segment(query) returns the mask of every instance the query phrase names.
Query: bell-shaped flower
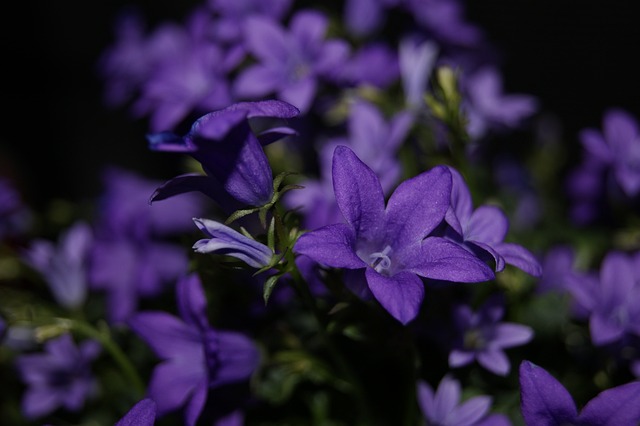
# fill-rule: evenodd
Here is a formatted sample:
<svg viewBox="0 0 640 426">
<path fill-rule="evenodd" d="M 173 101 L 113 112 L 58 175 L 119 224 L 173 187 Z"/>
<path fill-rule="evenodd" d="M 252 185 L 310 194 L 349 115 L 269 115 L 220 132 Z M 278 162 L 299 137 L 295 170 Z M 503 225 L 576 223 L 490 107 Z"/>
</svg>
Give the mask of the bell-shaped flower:
<svg viewBox="0 0 640 426">
<path fill-rule="evenodd" d="M 192 126 L 190 131 L 183 137 L 170 133 L 161 133 L 149 135 L 150 148 L 157 151 L 180 152 L 189 154 L 201 164 L 206 175 L 196 174 L 182 175 L 170 180 L 158 188 L 152 197 L 152 201 L 158 201 L 189 191 L 199 191 L 207 195 L 224 208 L 233 211 L 243 206 L 261 206 L 269 202 L 273 194 L 273 178 L 271 168 L 262 146 L 285 136 L 295 133 L 292 129 L 286 127 L 269 129 L 256 136 L 249 125 L 249 119 L 256 117 L 281 118 L 293 118 L 299 113 L 298 109 L 284 102 L 273 100 L 266 101 L 238 103 L 221 110 L 212 112 L 198 119 Z"/>
<path fill-rule="evenodd" d="M 204 407 L 209 391 L 227 384 L 241 382 L 248 379 L 258 364 L 259 354 L 253 342 L 246 336 L 237 332 L 215 330 L 209 326 L 206 311 L 206 300 L 199 277 L 194 273 L 180 280 L 176 286 L 179 318 L 165 312 L 155 311 L 141 312 L 132 317 L 128 322 L 133 331 L 141 337 L 162 361 L 153 371 L 148 388 L 148 397 L 156 402 L 158 417 L 178 409 L 184 407 L 185 426 L 195 425 Z"/>
<path fill-rule="evenodd" d="M 255 268 L 262 268 L 269 265 L 274 254 L 270 248 L 263 244 L 242 234 L 223 224 L 212 220 L 200 218 L 193 218 L 197 227 L 210 238 L 198 240 L 192 247 L 197 253 L 214 253 L 234 257 L 243 261 L 248 265 Z"/>
<path fill-rule="evenodd" d="M 483 251 L 495 259 L 495 270 L 498 272 L 504 269 L 505 263 L 512 265 L 535 277 L 539 277 L 542 272 L 541 265 L 532 253 L 520 245 L 513 243 L 504 242 L 509 226 L 509 222 L 503 211 L 495 206 L 483 205 L 474 210 L 471 194 L 462 176 L 455 169 L 450 168 L 453 181 L 451 196 L 451 206 L 446 215 L 446 221 L 450 226 L 449 232 L 445 232 L 448 237 L 481 256 Z"/>
<path fill-rule="evenodd" d="M 635 381 L 605 390 L 592 399 L 578 412 L 575 402 L 565 387 L 543 368 L 526 360 L 521 363 L 519 371 L 519 377 L 521 393 L 521 412 L 527 426 L 547 425 L 551 426 L 574 425 L 588 426 L 617 425 L 637 425 L 640 421 L 640 382 Z"/>
<path fill-rule="evenodd" d="M 385 208 L 385 199 L 379 179 L 373 171 L 359 159 L 352 150 L 344 146 L 338 146 L 335 150 L 333 160 L 333 181 L 336 200 L 346 222 L 326 226 L 302 235 L 293 249 L 299 254 L 308 256 L 323 266 L 356 270 L 364 270 L 368 287 L 375 298 L 393 317 L 404 324 L 415 318 L 419 311 L 424 295 L 424 285 L 420 277 L 457 282 L 475 282 L 486 281 L 494 278 L 493 270 L 470 252 L 443 238 L 430 236 L 431 232 L 441 223 L 450 204 L 451 174 L 448 168 L 440 166 L 401 183 L 393 193 Z"/>
</svg>

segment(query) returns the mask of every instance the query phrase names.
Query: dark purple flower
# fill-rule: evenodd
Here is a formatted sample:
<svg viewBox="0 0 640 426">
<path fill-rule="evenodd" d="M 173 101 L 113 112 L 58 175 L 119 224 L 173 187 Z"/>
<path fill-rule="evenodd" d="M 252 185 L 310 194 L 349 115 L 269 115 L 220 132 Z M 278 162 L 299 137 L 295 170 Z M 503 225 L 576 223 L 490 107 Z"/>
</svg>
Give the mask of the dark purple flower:
<svg viewBox="0 0 640 426">
<path fill-rule="evenodd" d="M 229 256 L 237 258 L 243 261 L 248 265 L 254 268 L 261 268 L 269 265 L 274 254 L 270 248 L 263 244 L 242 234 L 223 224 L 212 220 L 199 218 L 193 218 L 197 227 L 210 238 L 198 240 L 193 246 L 194 250 L 199 253 L 215 253 Z"/>
<path fill-rule="evenodd" d="M 596 345 L 603 345 L 620 340 L 625 334 L 630 333 L 640 336 L 640 307 L 636 302 L 640 296 L 640 283 L 638 271 L 640 264 L 640 255 L 632 256 L 621 252 L 611 251 L 603 259 L 599 274 L 599 279 L 591 279 L 587 276 L 572 276 L 568 282 L 568 289 L 576 302 L 589 316 L 589 325 L 592 342 Z"/>
<path fill-rule="evenodd" d="M 2 241 L 7 237 L 19 235 L 26 231 L 31 221 L 31 213 L 24 204 L 19 193 L 9 179 L 0 176 L 0 241 Z"/>
<path fill-rule="evenodd" d="M 343 80 L 349 85 L 356 86 L 364 85 L 379 88 L 384 88 L 390 85 L 398 79 L 400 72 L 397 53 L 385 44 L 378 42 L 364 45 L 357 51 L 353 55 L 342 68 L 338 79 Z"/>
<path fill-rule="evenodd" d="M 182 175 L 170 180 L 157 189 L 152 197 L 152 201 L 158 201 L 189 191 L 199 191 L 209 196 L 221 206 L 232 212 L 243 206 L 262 206 L 270 201 L 274 191 L 272 171 L 262 145 L 294 133 L 290 128 L 274 128 L 266 130 L 256 137 L 247 120 L 258 117 L 275 118 L 293 118 L 299 113 L 298 109 L 282 101 L 268 100 L 269 101 L 238 103 L 221 110 L 212 112 L 198 119 L 192 126 L 190 131 L 183 137 L 168 133 L 148 135 L 151 150 L 188 153 L 202 165 L 206 175 L 194 174 Z"/>
<path fill-rule="evenodd" d="M 589 401 L 579 413 L 569 392 L 551 375 L 544 369 L 526 360 L 520 366 L 521 409 L 526 425 L 531 426 L 547 425 L 551 426 L 574 425 L 588 426 L 619 425 L 637 425 L 640 420 L 640 382 L 632 382 L 605 390 Z"/>
<path fill-rule="evenodd" d="M 61 305 L 67 308 L 78 308 L 83 304 L 86 298 L 88 284 L 87 265 L 93 238 L 92 230 L 86 223 L 78 222 L 61 234 L 58 246 L 49 241 L 38 239 L 34 241 L 24 255 L 26 262 L 43 275 L 56 301 Z"/>
<path fill-rule="evenodd" d="M 469 399 L 461 404 L 461 390 L 460 383 L 456 380 L 448 376 L 443 377 L 435 391 L 425 382 L 419 381 L 417 387 L 417 396 L 420 409 L 428 425 L 451 426 L 472 426 L 479 425 L 482 420 L 486 419 L 491 405 L 492 399 L 488 396 L 477 396 Z"/>
<path fill-rule="evenodd" d="M 454 169 L 450 168 L 453 181 L 451 196 L 451 206 L 446 216 L 446 221 L 455 232 L 448 234 L 454 241 L 458 241 L 464 246 L 477 253 L 479 249 L 491 255 L 495 261 L 497 272 L 503 270 L 505 263 L 515 266 L 533 276 L 539 277 L 542 272 L 539 262 L 526 248 L 514 243 L 508 243 L 503 241 L 508 231 L 509 222 L 505 214 L 497 206 L 483 205 L 474 210 L 473 205 L 473 200 L 462 175 Z"/>
<path fill-rule="evenodd" d="M 451 45 L 467 46 L 469 47 L 477 45 L 482 41 L 484 37 L 480 29 L 476 26 L 466 21 L 464 14 L 465 11 L 464 6 L 459 0 L 405 0 L 406 7 L 417 22 L 432 34 L 439 42 Z"/>
<path fill-rule="evenodd" d="M 142 177 L 136 174 L 112 168 L 105 176 L 106 189 L 103 197 L 92 249 L 89 272 L 90 283 L 93 288 L 107 292 L 108 311 L 110 320 L 115 323 L 123 321 L 135 311 L 140 297 L 148 297 L 160 294 L 166 285 L 185 273 L 188 265 L 187 253 L 182 246 L 168 242 L 167 238 L 179 232 L 184 232 L 192 229 L 192 218 L 201 214 L 201 203 L 190 195 L 183 195 L 172 203 L 151 206 L 148 202 L 149 196 L 160 183 Z"/>
<path fill-rule="evenodd" d="M 595 129 L 585 129 L 579 135 L 582 143 L 588 154 L 600 163 L 608 166 L 616 180 L 626 195 L 632 197 L 640 193 L 640 132 L 637 122 L 628 112 L 615 108 L 606 111 L 602 124 L 602 132 Z"/>
<path fill-rule="evenodd" d="M 245 38 L 248 49 L 258 61 L 241 72 L 235 82 L 235 94 L 241 98 L 254 99 L 276 92 L 279 98 L 294 105 L 304 113 L 308 112 L 316 93 L 319 79 L 329 77 L 335 74 L 346 60 L 349 50 L 347 43 L 341 40 L 324 40 L 328 22 L 326 16 L 319 12 L 302 10 L 298 12 L 291 18 L 289 31 L 285 31 L 279 24 L 265 17 L 257 16 L 247 19 Z"/>
<path fill-rule="evenodd" d="M 512 94 L 503 94 L 502 79 L 498 70 L 490 67 L 483 67 L 464 79 L 464 88 L 467 98 L 465 108 L 469 122 L 467 131 L 473 139 L 480 139 L 491 131 L 499 131 L 516 128 L 526 119 L 534 114 L 538 108 L 538 101 L 530 95 Z"/>
<path fill-rule="evenodd" d="M 100 347 L 98 343 L 90 340 L 82 342 L 79 346 L 75 345 L 70 334 L 65 334 L 57 338 L 47 341 L 44 346 L 44 353 L 28 354 L 19 356 L 16 361 L 18 370 L 23 380 L 28 386 L 23 396 L 22 405 L 22 412 L 27 418 L 32 419 L 44 416 L 61 407 L 71 411 L 79 411 L 83 407 L 85 400 L 94 393 L 96 384 L 91 371 L 91 363 L 99 355 Z"/>
<path fill-rule="evenodd" d="M 500 321 L 504 314 L 504 307 L 494 299 L 490 299 L 474 313 L 469 306 L 459 305 L 454 310 L 454 322 L 458 337 L 449 355 L 449 365 L 454 368 L 469 364 L 475 360 L 482 366 L 497 375 L 507 375 L 510 370 L 510 363 L 503 349 L 525 344 L 533 338 L 533 331 L 530 327 L 519 324 Z"/>
<path fill-rule="evenodd" d="M 164 312 L 144 312 L 136 314 L 128 322 L 133 331 L 147 343 L 161 360 L 160 364 L 155 367 L 148 388 L 148 396 L 156 402 L 159 416 L 184 407 L 185 424 L 191 426 L 195 425 L 204 407 L 209 390 L 228 384 L 246 381 L 257 366 L 259 359 L 258 350 L 250 339 L 241 333 L 215 330 L 209 326 L 206 311 L 206 300 L 199 277 L 194 273 L 180 280 L 176 286 L 179 318 Z"/>
<path fill-rule="evenodd" d="M 215 29 L 215 33 L 218 38 L 226 42 L 238 41 L 241 37 L 242 29 L 248 24 L 244 21 L 249 17 L 257 15 L 261 15 L 276 21 L 280 21 L 291 7 L 292 0 L 207 0 L 208 7 L 217 14 L 219 18 L 216 22 Z"/>
<path fill-rule="evenodd" d="M 566 183 L 566 193 L 571 200 L 570 213 L 571 218 L 578 225 L 586 225 L 592 223 L 597 219 L 601 218 L 604 211 L 603 207 L 606 203 L 606 177 L 607 166 L 598 158 L 591 156 L 587 156 L 584 160 L 573 169 L 568 176 Z"/>
<path fill-rule="evenodd" d="M 429 236 L 431 232 L 441 223 L 449 206 L 451 186 L 451 175 L 447 167 L 440 166 L 400 184 L 391 196 L 385 209 L 385 199 L 379 179 L 372 170 L 359 159 L 352 150 L 344 146 L 338 146 L 335 150 L 333 160 L 333 179 L 336 201 L 347 223 L 329 225 L 302 235 L 293 249 L 299 254 L 306 255 L 322 265 L 353 270 L 364 270 L 368 287 L 380 304 L 395 318 L 404 324 L 414 319 L 418 312 L 424 296 L 424 285 L 420 277 L 459 282 L 478 282 L 493 279 L 494 275 L 490 268 L 473 255 L 455 244 L 442 238 Z"/>
<path fill-rule="evenodd" d="M 114 426 L 153 426 L 155 422 L 157 407 L 155 402 L 149 398 L 144 398 L 135 404 Z"/>
<path fill-rule="evenodd" d="M 347 0 L 344 6 L 344 10 L 343 14 L 346 27 L 349 31 L 358 36 L 363 37 L 370 34 L 379 29 L 384 24 L 387 13 L 386 9 L 399 5 L 402 0 Z"/>
<path fill-rule="evenodd" d="M 572 247 L 564 245 L 557 245 L 549 249 L 546 253 L 542 262 L 542 276 L 538 282 L 536 289 L 539 293 L 552 292 L 556 292 L 563 293 L 567 291 L 568 284 L 570 277 L 575 276 L 574 266 L 575 262 L 575 254 Z"/>
</svg>

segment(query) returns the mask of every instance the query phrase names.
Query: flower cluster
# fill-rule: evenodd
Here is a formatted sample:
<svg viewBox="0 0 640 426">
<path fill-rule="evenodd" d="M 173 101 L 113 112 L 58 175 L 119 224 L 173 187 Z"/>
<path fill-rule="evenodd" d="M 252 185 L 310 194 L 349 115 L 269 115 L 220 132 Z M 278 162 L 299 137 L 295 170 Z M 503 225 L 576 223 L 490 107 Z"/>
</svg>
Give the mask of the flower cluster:
<svg viewBox="0 0 640 426">
<path fill-rule="evenodd" d="M 99 172 L 102 191 L 86 204 L 57 216 L 29 209 L 11 180 L 0 177 L 0 375 L 7 378 L 2 420 L 14 425 L 103 423 L 117 426 L 167 424 L 247 425 L 304 424 L 496 426 L 520 425 L 637 425 L 640 420 L 640 230 L 636 210 L 640 187 L 640 131 L 632 113 L 615 107 L 605 112 L 601 130 L 589 128 L 576 135 L 579 163 L 557 164 L 547 159 L 545 142 L 509 147 L 496 143 L 515 132 L 535 131 L 542 105 L 535 96 L 507 91 L 493 47 L 480 26 L 467 20 L 462 0 L 351 0 L 314 7 L 291 0 L 209 0 L 193 8 L 182 23 L 166 22 L 147 33 L 142 13 L 124 13 L 116 23 L 114 40 L 98 61 L 108 107 L 125 109 L 148 127 L 136 142 L 147 145 L 150 162 L 162 155 L 183 161 L 179 172 L 157 179 L 112 163 Z"/>
</svg>

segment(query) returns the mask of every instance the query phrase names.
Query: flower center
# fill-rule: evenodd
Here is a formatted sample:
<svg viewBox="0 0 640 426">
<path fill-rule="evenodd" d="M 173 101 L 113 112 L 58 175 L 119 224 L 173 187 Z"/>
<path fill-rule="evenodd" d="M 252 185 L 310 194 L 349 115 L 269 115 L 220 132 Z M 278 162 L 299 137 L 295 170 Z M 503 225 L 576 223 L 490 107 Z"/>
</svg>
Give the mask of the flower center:
<svg viewBox="0 0 640 426">
<path fill-rule="evenodd" d="M 388 271 L 391 266 L 391 261 L 388 255 L 389 255 L 392 250 L 388 244 L 381 252 L 374 252 L 369 255 L 370 262 L 370 266 L 379 273 L 383 273 L 383 271 Z"/>
<path fill-rule="evenodd" d="M 485 348 L 487 344 L 486 338 L 485 337 L 481 330 L 477 329 L 471 329 L 464 333 L 464 340 L 463 344 L 465 349 L 470 350 L 481 350 Z"/>
</svg>

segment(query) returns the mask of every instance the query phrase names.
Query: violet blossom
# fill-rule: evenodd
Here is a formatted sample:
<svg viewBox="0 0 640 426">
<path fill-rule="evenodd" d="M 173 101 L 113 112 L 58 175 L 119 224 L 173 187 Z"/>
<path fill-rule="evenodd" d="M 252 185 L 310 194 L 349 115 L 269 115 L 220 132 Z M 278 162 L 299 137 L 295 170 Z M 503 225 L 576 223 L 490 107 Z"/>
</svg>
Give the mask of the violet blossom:
<svg viewBox="0 0 640 426">
<path fill-rule="evenodd" d="M 347 29 L 357 36 L 362 37 L 369 35 L 381 28 L 385 21 L 388 10 L 400 4 L 404 0 L 347 0 L 344 5 L 343 18 Z"/>
<path fill-rule="evenodd" d="M 42 274 L 51 292 L 58 303 L 66 308 L 77 309 L 85 302 L 88 285 L 88 263 L 93 237 L 92 231 L 88 224 L 81 222 L 77 222 L 61 234 L 59 241 L 57 245 L 47 240 L 39 239 L 34 240 L 24 255 L 25 262 Z"/>
<path fill-rule="evenodd" d="M 201 164 L 206 174 L 187 174 L 175 177 L 156 189 L 151 201 L 157 201 L 190 191 L 200 191 L 211 198 L 230 213 L 244 206 L 262 206 L 270 201 L 274 192 L 272 171 L 262 146 L 295 132 L 287 127 L 272 128 L 255 135 L 249 124 L 249 119 L 261 117 L 270 118 L 292 118 L 298 114 L 299 110 L 286 102 L 272 100 L 236 103 L 224 109 L 207 114 L 195 121 L 188 133 L 183 137 L 168 132 L 149 135 L 150 148 L 157 151 L 178 152 L 189 154 Z"/>
<path fill-rule="evenodd" d="M 398 56 L 396 52 L 385 44 L 380 42 L 375 42 L 362 45 L 342 67 L 339 74 L 339 79 L 352 86 L 371 86 L 382 89 L 387 87 L 397 80 L 400 74 L 398 62 Z"/>
<path fill-rule="evenodd" d="M 153 400 L 149 398 L 144 398 L 136 403 L 114 426 L 153 426 L 156 418 L 157 406 Z"/>
<path fill-rule="evenodd" d="M 242 30 L 247 24 L 246 19 L 252 16 L 261 15 L 266 17 L 274 21 L 281 21 L 284 16 L 291 7 L 293 0 L 208 0 L 207 5 L 218 17 L 214 30 L 217 38 L 225 42 L 238 42 L 242 36 Z"/>
<path fill-rule="evenodd" d="M 574 425 L 588 426 L 617 425 L 637 425 L 640 420 L 640 382 L 636 381 L 611 388 L 603 391 L 588 402 L 579 413 L 572 397 L 564 386 L 543 368 L 525 359 L 520 366 L 521 410 L 526 424 L 530 426 L 547 425 L 551 426 Z"/>
<path fill-rule="evenodd" d="M 454 308 L 454 322 L 457 333 L 457 337 L 449 354 L 449 364 L 452 368 L 466 365 L 476 360 L 480 365 L 495 374 L 504 376 L 510 372 L 510 362 L 503 349 L 525 344 L 533 338 L 533 331 L 529 326 L 507 322 L 501 322 L 504 312 L 504 306 L 495 299 L 490 299 L 474 313 L 468 305 L 459 305 Z"/>
<path fill-rule="evenodd" d="M 158 417 L 178 409 L 183 408 L 185 424 L 189 426 L 195 425 L 205 405 L 209 391 L 228 384 L 247 381 L 257 366 L 260 357 L 257 348 L 249 338 L 238 332 L 215 330 L 209 325 L 206 310 L 206 300 L 198 274 L 191 274 L 179 280 L 176 287 L 176 293 L 179 318 L 165 312 L 157 311 L 140 312 L 127 321 L 133 331 L 141 337 L 151 348 L 161 361 L 154 369 L 148 386 L 148 397 L 156 401 Z"/>
<path fill-rule="evenodd" d="M 247 18 L 245 37 L 247 48 L 258 61 L 241 71 L 234 84 L 236 96 L 245 99 L 254 99 L 274 93 L 281 99 L 295 106 L 304 114 L 309 111 L 316 93 L 318 84 L 324 78 L 329 78 L 338 71 L 347 58 L 349 51 L 347 43 L 341 40 L 324 40 L 328 22 L 326 15 L 316 11 L 304 10 L 296 13 L 291 19 L 288 31 L 269 18 L 258 16 Z"/>
<path fill-rule="evenodd" d="M 416 22 L 418 23 L 441 43 L 450 45 L 471 47 L 477 45 L 483 40 L 484 36 L 480 28 L 468 22 L 464 16 L 465 10 L 463 4 L 458 0 L 405 0 L 405 7 L 412 15 Z"/>
<path fill-rule="evenodd" d="M 540 264 L 533 254 L 519 244 L 504 242 L 509 226 L 509 222 L 503 211 L 495 206 L 483 205 L 474 210 L 472 196 L 461 174 L 454 169 L 450 168 L 453 182 L 451 194 L 451 206 L 446 216 L 446 221 L 451 227 L 444 233 L 450 238 L 477 254 L 482 256 L 482 252 L 489 255 L 494 259 L 496 272 L 503 270 L 506 263 L 512 265 L 535 277 L 539 277 L 542 272 Z"/>
<path fill-rule="evenodd" d="M 376 300 L 395 318 L 404 325 L 415 318 L 419 311 L 424 295 L 424 284 L 420 277 L 458 282 L 478 282 L 493 279 L 494 275 L 489 267 L 472 254 L 444 238 L 434 237 L 429 235 L 442 221 L 450 203 L 451 175 L 448 168 L 440 166 L 401 183 L 391 196 L 385 208 L 385 199 L 380 181 L 373 171 L 359 159 L 352 150 L 344 146 L 338 146 L 335 150 L 333 160 L 333 177 L 335 197 L 346 222 L 328 225 L 302 235 L 297 242 L 293 250 L 299 254 L 308 256 L 323 266 L 363 271 L 369 288 Z"/>
<path fill-rule="evenodd" d="M 28 419 L 35 419 L 51 413 L 61 407 L 71 411 L 78 411 L 82 409 L 86 399 L 96 392 L 96 383 L 91 370 L 91 364 L 100 352 L 100 346 L 96 341 L 86 340 L 76 347 L 70 334 L 64 334 L 59 337 L 47 341 L 44 345 L 44 352 L 21 355 L 16 359 L 16 366 L 27 387 L 22 400 L 22 412 Z"/>
</svg>

